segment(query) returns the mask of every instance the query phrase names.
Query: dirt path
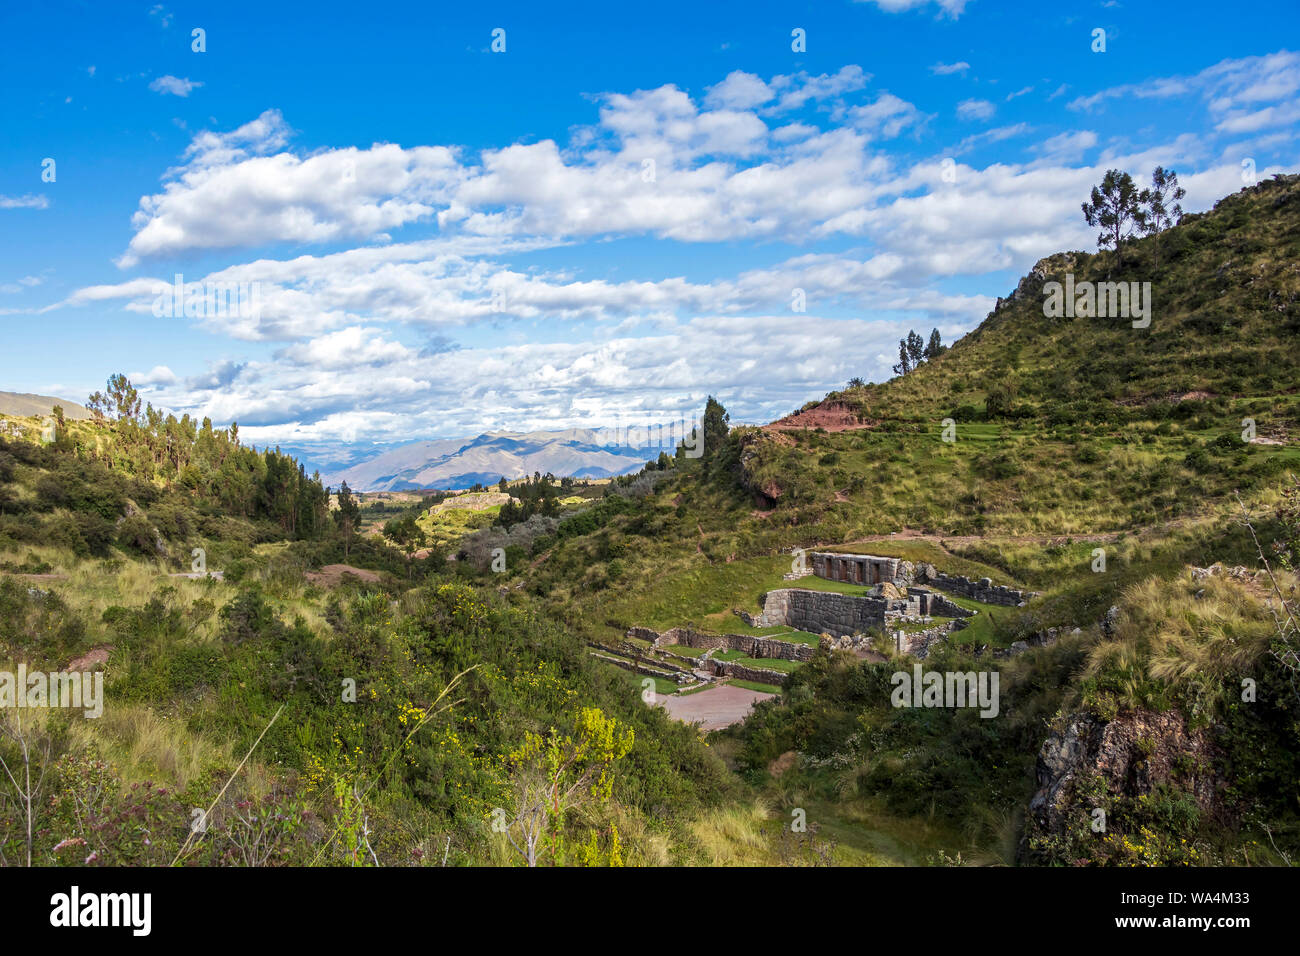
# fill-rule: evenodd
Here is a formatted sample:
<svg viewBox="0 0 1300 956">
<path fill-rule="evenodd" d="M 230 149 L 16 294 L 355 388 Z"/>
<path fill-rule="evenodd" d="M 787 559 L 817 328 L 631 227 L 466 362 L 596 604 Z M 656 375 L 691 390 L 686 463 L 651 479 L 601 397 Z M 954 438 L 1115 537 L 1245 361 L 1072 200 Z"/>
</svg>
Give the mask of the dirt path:
<svg viewBox="0 0 1300 956">
<path fill-rule="evenodd" d="M 1122 531 L 1087 534 L 1080 533 L 1047 535 L 1041 534 L 1016 534 L 994 533 L 979 535 L 934 534 L 906 528 L 886 534 L 866 535 L 832 547 L 848 547 L 855 544 L 882 541 L 921 541 L 933 543 L 943 548 L 945 544 L 961 546 L 989 542 L 1005 542 L 1013 544 L 1058 545 L 1070 542 L 1112 542 L 1123 536 L 1139 537 L 1153 533 L 1166 534 L 1180 528 L 1214 516 L 1199 514 L 1185 516 L 1154 525 Z"/>
<path fill-rule="evenodd" d="M 1115 541 L 1122 532 L 1112 532 L 1093 534 L 1047 535 L 1011 535 L 1007 534 L 971 535 L 934 534 L 905 529 L 896 533 L 869 535 L 860 537 L 834 547 L 846 547 L 859 543 L 886 541 L 920 541 L 933 543 L 942 547 L 946 544 L 962 546 L 990 541 L 1000 541 L 1019 544 L 1037 544 L 1041 545 L 1062 544 L 1068 541 Z"/>
</svg>

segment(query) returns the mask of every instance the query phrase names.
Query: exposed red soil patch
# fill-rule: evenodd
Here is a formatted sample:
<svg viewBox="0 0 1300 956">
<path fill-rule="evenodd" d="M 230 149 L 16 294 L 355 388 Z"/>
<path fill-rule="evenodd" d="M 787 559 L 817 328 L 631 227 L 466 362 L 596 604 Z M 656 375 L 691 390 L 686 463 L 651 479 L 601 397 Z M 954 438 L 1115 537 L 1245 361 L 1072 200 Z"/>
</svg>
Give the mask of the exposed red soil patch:
<svg viewBox="0 0 1300 956">
<path fill-rule="evenodd" d="M 763 430 L 771 432 L 821 428 L 827 432 L 837 432 L 870 429 L 879 423 L 874 420 L 861 421 L 857 410 L 838 403 L 827 403 L 818 405 L 763 426 Z"/>
<path fill-rule="evenodd" d="M 98 666 L 106 663 L 113 649 L 113 645 L 97 645 L 83 655 L 73 659 L 67 664 L 67 671 L 89 671 Z"/>
</svg>

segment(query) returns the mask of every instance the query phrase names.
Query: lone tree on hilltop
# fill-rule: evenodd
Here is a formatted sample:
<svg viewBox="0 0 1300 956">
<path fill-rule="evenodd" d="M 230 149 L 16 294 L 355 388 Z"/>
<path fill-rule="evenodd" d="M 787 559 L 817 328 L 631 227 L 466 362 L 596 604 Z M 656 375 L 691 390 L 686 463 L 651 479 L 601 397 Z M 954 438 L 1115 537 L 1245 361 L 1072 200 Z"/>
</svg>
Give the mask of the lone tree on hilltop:
<svg viewBox="0 0 1300 956">
<path fill-rule="evenodd" d="M 1118 262 L 1122 264 L 1122 243 L 1146 227 L 1149 214 L 1144 207 L 1150 197 L 1146 190 L 1139 190 L 1130 175 L 1122 170 L 1110 169 L 1105 173 L 1100 187 L 1093 186 L 1090 201 L 1081 204 L 1085 219 L 1090 226 L 1100 227 L 1098 238 L 1099 249 L 1114 245 Z"/>
<path fill-rule="evenodd" d="M 1176 172 L 1157 166 L 1153 172 L 1152 187 L 1145 192 L 1147 205 L 1146 212 L 1147 218 L 1143 229 L 1149 234 L 1155 234 L 1177 223 L 1183 214 L 1182 206 L 1177 202 L 1186 196 L 1186 191 L 1179 185 Z"/>
<path fill-rule="evenodd" d="M 942 343 L 940 334 L 937 328 L 933 328 L 924 352 L 924 358 L 928 361 L 935 358 L 946 351 L 946 347 Z"/>
<path fill-rule="evenodd" d="M 704 443 L 705 457 L 712 457 L 716 451 L 725 444 L 729 431 L 729 414 L 721 403 L 712 396 L 708 396 L 703 417 Z"/>
</svg>

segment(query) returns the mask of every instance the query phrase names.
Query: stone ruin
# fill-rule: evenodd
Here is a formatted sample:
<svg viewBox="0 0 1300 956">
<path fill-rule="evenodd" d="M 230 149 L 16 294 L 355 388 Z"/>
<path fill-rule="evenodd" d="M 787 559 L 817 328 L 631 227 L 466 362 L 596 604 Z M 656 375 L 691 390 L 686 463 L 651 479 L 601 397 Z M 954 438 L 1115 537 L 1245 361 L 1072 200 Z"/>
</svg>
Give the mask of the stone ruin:
<svg viewBox="0 0 1300 956">
<path fill-rule="evenodd" d="M 943 591 L 988 604 L 1022 607 L 1035 593 L 992 584 L 991 578 L 973 579 L 939 572 L 933 565 L 874 555 L 818 551 L 805 553 L 807 565 L 785 578 L 791 580 L 811 574 L 825 579 L 864 586 L 866 594 L 849 594 L 793 587 L 772 590 L 761 596 L 762 611 L 757 616 L 741 610 L 735 612 L 749 627 L 786 627 L 821 636 L 821 646 L 865 655 L 873 652 L 871 631 L 882 630 L 896 652 L 924 658 L 932 645 L 942 642 L 977 613 L 952 601 Z M 689 685 L 728 676 L 780 685 L 784 672 L 713 659 L 715 651 L 740 650 L 750 659 L 775 658 L 798 661 L 811 659 L 812 646 L 756 635 L 706 634 L 682 627 L 659 633 L 648 628 L 632 627 L 619 648 L 599 647 L 611 662 L 635 671 Z M 706 651 L 698 658 L 683 657 L 666 650 L 674 644 Z M 1029 645 L 995 652 L 996 657 L 1018 653 Z M 629 642 L 635 638 L 650 644 L 645 652 Z M 1054 642 L 1057 634 L 1048 634 L 1042 644 Z M 934 616 L 951 620 L 934 622 Z"/>
<path fill-rule="evenodd" d="M 801 588 L 779 588 L 761 596 L 763 611 L 757 615 L 737 612 L 752 627 L 784 626 L 829 636 L 835 642 L 851 640 L 873 628 L 883 629 L 899 652 L 923 656 L 931 644 L 943 639 L 951 631 L 961 629 L 976 612 L 957 605 L 942 592 L 949 592 L 978 602 L 1003 606 L 1023 606 L 1035 593 L 993 584 L 990 578 L 978 579 L 946 574 L 926 563 L 915 564 L 904 559 L 863 554 L 817 551 L 807 553 L 809 573 L 824 579 L 869 587 L 867 594 L 855 595 Z M 902 625 L 929 624 L 935 616 L 955 619 L 929 628 L 906 628 Z"/>
<path fill-rule="evenodd" d="M 901 589 L 911 588 L 915 585 L 928 585 L 982 603 L 1014 607 L 1023 606 L 1035 593 L 993 584 L 990 578 L 974 579 L 940 572 L 930 563 L 915 564 L 902 559 L 861 554 L 829 552 L 810 552 L 808 556 L 812 574 L 825 579 L 867 586 L 890 584 Z"/>
<path fill-rule="evenodd" d="M 934 615 L 957 618 L 973 616 L 975 612 L 960 607 L 932 589 L 913 585 L 904 595 L 891 584 L 877 586 L 873 593 L 860 596 L 800 588 L 777 589 L 762 595 L 763 610 L 758 616 L 742 612 L 740 616 L 750 627 L 784 626 L 811 633 L 838 636 L 863 632 L 874 627 L 884 628 L 887 624 L 924 620 Z"/>
<path fill-rule="evenodd" d="M 814 575 L 825 579 L 865 585 L 873 585 L 889 582 L 903 587 L 911 583 L 902 566 L 906 563 L 911 570 L 910 562 L 905 562 L 900 559 L 860 554 L 842 554 L 830 552 L 813 552 L 808 555 Z"/>
</svg>

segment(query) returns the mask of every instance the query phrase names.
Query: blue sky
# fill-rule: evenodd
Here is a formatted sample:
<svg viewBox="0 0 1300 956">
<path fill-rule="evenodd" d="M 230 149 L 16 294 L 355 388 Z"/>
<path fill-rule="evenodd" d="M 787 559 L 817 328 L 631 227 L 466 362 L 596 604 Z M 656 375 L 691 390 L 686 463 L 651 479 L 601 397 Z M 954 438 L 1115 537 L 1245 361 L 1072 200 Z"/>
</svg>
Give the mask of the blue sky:
<svg viewBox="0 0 1300 956">
<path fill-rule="evenodd" d="M 1037 259 L 1064 248 L 1095 248 L 1078 206 L 1109 165 L 1146 180 L 1155 164 L 1177 169 L 1193 212 L 1258 177 L 1298 169 L 1300 60 L 1295 3 L 1220 4 L 880 2 L 689 4 L 486 4 L 54 3 L 0 7 L 5 138 L 0 146 L 0 388 L 83 398 L 115 371 L 129 372 L 156 406 L 230 422 L 259 444 L 453 437 L 493 430 L 664 422 L 696 410 L 714 392 L 740 421 L 768 421 L 856 376 L 887 378 L 901 334 L 938 327 L 948 342 L 974 327 Z M 159 290 L 180 273 L 186 283 L 243 283 L 258 293 L 256 314 L 154 315 Z M 504 52 L 492 51 L 494 29 L 504 30 Z"/>
</svg>

